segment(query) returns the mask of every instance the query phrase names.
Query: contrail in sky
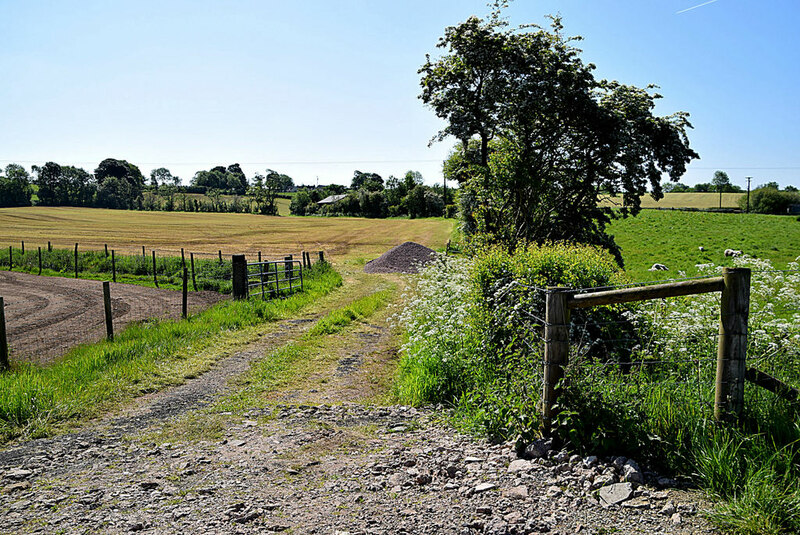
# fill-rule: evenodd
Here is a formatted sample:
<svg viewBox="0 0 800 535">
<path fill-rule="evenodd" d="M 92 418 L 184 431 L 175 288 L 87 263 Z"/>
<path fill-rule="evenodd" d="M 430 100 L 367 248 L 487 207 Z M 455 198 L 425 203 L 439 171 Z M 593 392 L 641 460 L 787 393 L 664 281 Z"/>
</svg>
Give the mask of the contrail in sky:
<svg viewBox="0 0 800 535">
<path fill-rule="evenodd" d="M 703 6 L 717 2 L 719 0 L 710 0 L 705 2 L 676 12 L 676 14 L 681 14 L 698 8 Z"/>
</svg>

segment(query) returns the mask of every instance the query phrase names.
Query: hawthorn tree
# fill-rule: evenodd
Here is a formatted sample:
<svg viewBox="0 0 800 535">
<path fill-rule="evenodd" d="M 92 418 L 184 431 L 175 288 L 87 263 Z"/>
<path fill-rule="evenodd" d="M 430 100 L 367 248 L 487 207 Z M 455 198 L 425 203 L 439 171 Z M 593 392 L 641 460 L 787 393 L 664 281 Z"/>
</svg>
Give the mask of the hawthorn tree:
<svg viewBox="0 0 800 535">
<path fill-rule="evenodd" d="M 429 55 L 421 69 L 421 100 L 448 124 L 432 141 L 452 136 L 460 141 L 462 155 L 444 171 L 462 183 L 461 197 L 470 201 L 469 211 L 461 207 L 466 227 L 510 248 L 522 243 L 566 240 L 600 245 L 612 251 L 621 264 L 620 250 L 605 230 L 607 222 L 618 216 L 635 215 L 640 209 L 640 197 L 650 188 L 655 199 L 663 197 L 660 182 L 664 173 L 675 182 L 684 174 L 687 163 L 698 156 L 690 147 L 685 131 L 691 126 L 684 111 L 660 118 L 652 113 L 659 95 L 647 89 L 594 78 L 594 65 L 584 63 L 572 42 L 580 38 L 564 38 L 560 19 L 553 16 L 551 30 L 529 25 L 511 29 L 501 17 L 501 5 L 485 20 L 475 17 L 446 29 L 437 46 L 445 52 L 433 60 Z M 623 195 L 623 207 L 618 210 L 597 206 L 600 192 Z"/>
</svg>

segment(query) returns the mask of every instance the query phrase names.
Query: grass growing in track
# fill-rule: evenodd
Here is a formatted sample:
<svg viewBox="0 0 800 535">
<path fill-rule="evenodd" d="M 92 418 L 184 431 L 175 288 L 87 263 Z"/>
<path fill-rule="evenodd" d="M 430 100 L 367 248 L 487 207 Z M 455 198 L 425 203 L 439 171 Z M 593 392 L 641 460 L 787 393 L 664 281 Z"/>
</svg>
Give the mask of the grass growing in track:
<svg viewBox="0 0 800 535">
<path fill-rule="evenodd" d="M 341 285 L 343 279 L 327 264 L 316 266 L 308 271 L 305 292 L 294 294 L 284 299 L 269 301 L 255 299 L 221 303 L 184 321 L 164 321 L 130 326 L 111 341 L 77 347 L 55 364 L 45 367 L 28 364 L 17 364 L 9 371 L 0 373 L 0 442 L 19 436 L 42 436 L 52 432 L 56 424 L 100 414 L 113 404 L 172 384 L 176 384 L 203 371 L 218 358 L 248 339 L 248 330 L 266 322 L 289 317 L 303 307 Z"/>
<path fill-rule="evenodd" d="M 697 273 L 694 265 L 713 262 L 718 265 L 731 265 L 731 259 L 724 256 L 724 249 L 735 249 L 752 256 L 771 260 L 777 269 L 784 269 L 787 263 L 800 256 L 800 223 L 795 217 L 754 214 L 736 214 L 666 211 L 643 211 L 636 217 L 614 221 L 608 226 L 622 250 L 626 270 L 633 281 L 657 280 L 676 277 L 679 270 L 685 271 L 689 277 Z M 662 263 L 670 269 L 665 272 L 648 272 L 653 263 Z M 702 246 L 706 251 L 698 250 Z"/>
<path fill-rule="evenodd" d="M 396 293 L 396 285 L 392 284 L 390 288 L 367 295 L 357 299 L 346 306 L 333 310 L 323 317 L 296 342 L 285 345 L 254 364 L 241 382 L 243 387 L 217 405 L 216 410 L 228 411 L 261 406 L 265 405 L 264 394 L 287 385 L 301 383 L 327 363 L 323 362 L 338 338 L 331 336 L 345 330 L 354 323 L 368 318 L 387 305 Z"/>
</svg>

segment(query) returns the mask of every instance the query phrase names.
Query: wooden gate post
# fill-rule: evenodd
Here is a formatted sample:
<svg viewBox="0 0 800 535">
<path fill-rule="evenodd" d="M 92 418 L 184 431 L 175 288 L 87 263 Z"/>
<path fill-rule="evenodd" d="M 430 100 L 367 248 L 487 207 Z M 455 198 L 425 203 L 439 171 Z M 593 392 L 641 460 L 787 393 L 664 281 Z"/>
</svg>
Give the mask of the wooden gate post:
<svg viewBox="0 0 800 535">
<path fill-rule="evenodd" d="M 232 275 L 233 297 L 236 300 L 245 299 L 248 295 L 248 277 L 246 257 L 242 254 L 235 255 L 232 255 Z"/>
<path fill-rule="evenodd" d="M 78 251 L 78 243 L 75 244 L 74 253 L 75 274 L 75 275 L 76 280 L 78 277 L 79 270 Z"/>
<path fill-rule="evenodd" d="M 113 341 L 114 335 L 113 331 L 112 308 L 110 293 L 110 285 L 108 281 L 103 281 L 103 291 L 104 307 L 107 336 L 107 340 Z"/>
<path fill-rule="evenodd" d="M 288 286 L 290 293 L 292 289 L 293 267 L 293 255 L 287 255 L 284 259 L 284 275 L 288 282 Z"/>
<path fill-rule="evenodd" d="M 264 275 L 264 265 L 261 261 L 261 254 L 259 251 L 259 263 L 258 261 L 259 269 L 260 280 L 261 290 L 261 294 L 263 300 L 265 297 L 265 293 L 264 284 L 265 280 Z"/>
<path fill-rule="evenodd" d="M 38 247 L 38 275 L 41 275 L 42 271 L 42 254 L 41 247 Z"/>
<path fill-rule="evenodd" d="M 6 330 L 4 306 L 4 298 L 0 295 L 0 370 L 4 370 L 10 368 L 9 359 L 9 355 Z"/>
<path fill-rule="evenodd" d="M 746 268 L 723 268 L 724 286 L 722 291 L 715 389 L 715 418 L 719 421 L 738 419 L 743 409 L 749 308 L 751 271 Z"/>
<path fill-rule="evenodd" d="M 570 289 L 561 287 L 552 287 L 547 289 L 546 300 L 545 323 L 545 334 L 542 410 L 543 422 L 543 432 L 547 437 L 551 432 L 552 420 L 555 415 L 553 408 L 561 391 L 556 386 L 563 377 L 563 367 L 568 363 L 569 343 L 569 328 L 570 314 L 567 304 Z"/>
</svg>

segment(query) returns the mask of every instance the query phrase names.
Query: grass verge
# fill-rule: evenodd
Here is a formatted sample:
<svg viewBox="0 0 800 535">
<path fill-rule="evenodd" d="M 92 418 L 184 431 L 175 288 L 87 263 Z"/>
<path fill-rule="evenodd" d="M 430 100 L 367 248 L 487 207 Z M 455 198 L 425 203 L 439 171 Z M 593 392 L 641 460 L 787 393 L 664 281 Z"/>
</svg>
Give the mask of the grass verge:
<svg viewBox="0 0 800 535">
<path fill-rule="evenodd" d="M 264 301 L 256 299 L 221 303 L 184 321 L 165 320 L 132 325 L 116 336 L 113 342 L 103 342 L 77 347 L 56 363 L 46 367 L 15 363 L 11 370 L 0 374 L 0 441 L 5 442 L 15 437 L 36 437 L 51 433 L 57 424 L 97 415 L 115 403 L 180 382 L 205 370 L 212 362 L 249 338 L 249 334 L 263 323 L 289 317 L 305 306 L 342 284 L 341 276 L 326 263 L 308 270 L 305 291 L 280 300 Z"/>
</svg>

